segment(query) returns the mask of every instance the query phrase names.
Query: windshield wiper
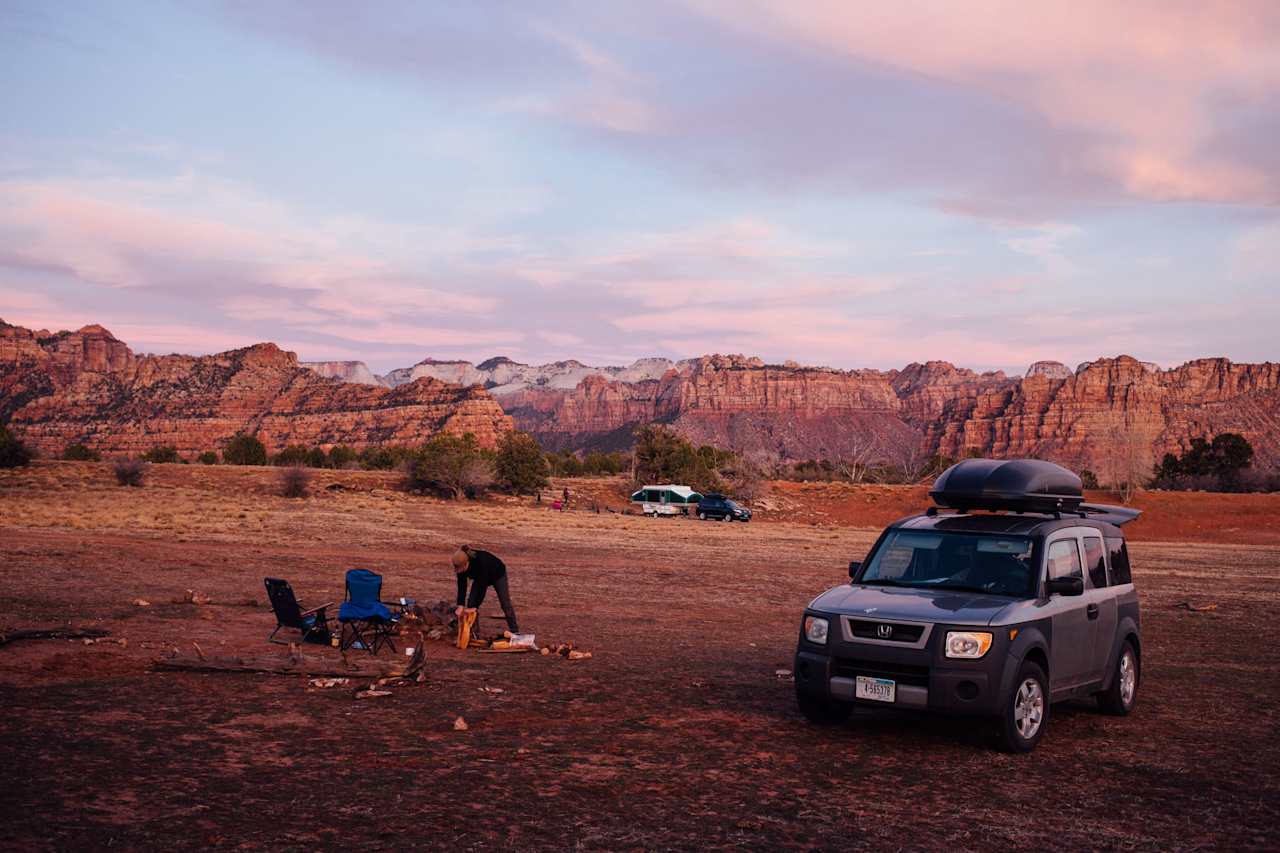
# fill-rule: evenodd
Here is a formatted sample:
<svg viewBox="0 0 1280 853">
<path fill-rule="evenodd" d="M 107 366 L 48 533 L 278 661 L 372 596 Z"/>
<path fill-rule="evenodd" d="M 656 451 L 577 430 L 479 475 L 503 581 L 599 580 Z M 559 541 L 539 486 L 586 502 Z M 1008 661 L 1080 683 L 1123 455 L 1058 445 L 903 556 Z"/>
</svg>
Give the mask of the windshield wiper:
<svg viewBox="0 0 1280 853">
<path fill-rule="evenodd" d="M 1000 592 L 968 585 L 938 583 L 940 584 L 922 584 L 919 588 L 932 589 L 937 589 L 957 591 L 963 591 L 987 595 L 999 595 L 1007 597 L 1013 595 L 1012 593 Z"/>
<path fill-rule="evenodd" d="M 864 585 L 879 585 L 905 587 L 915 586 L 914 584 L 904 583 L 895 580 L 876 578 L 878 579 L 862 580 L 857 582 Z"/>
</svg>

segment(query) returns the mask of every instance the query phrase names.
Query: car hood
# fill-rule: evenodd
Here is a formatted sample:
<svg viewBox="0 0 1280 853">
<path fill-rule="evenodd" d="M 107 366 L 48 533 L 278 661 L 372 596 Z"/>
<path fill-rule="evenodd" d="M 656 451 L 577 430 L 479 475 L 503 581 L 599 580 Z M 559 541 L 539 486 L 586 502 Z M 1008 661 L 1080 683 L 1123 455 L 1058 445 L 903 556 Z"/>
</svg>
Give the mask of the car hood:
<svg viewBox="0 0 1280 853">
<path fill-rule="evenodd" d="M 909 589 L 848 584 L 830 589 L 817 597 L 809 605 L 810 609 L 831 613 L 880 619 L 884 618 L 957 624 L 990 624 L 999 612 L 1011 606 L 1015 601 L 1007 597 L 952 590 Z"/>
</svg>

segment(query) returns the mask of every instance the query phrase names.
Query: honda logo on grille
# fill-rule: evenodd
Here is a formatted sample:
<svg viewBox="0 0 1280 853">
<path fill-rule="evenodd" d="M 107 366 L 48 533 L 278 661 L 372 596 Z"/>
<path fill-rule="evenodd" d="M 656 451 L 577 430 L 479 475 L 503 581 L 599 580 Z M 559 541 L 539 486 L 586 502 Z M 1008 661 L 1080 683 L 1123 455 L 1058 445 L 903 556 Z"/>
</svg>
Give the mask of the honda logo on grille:
<svg viewBox="0 0 1280 853">
<path fill-rule="evenodd" d="M 877 627 L 877 636 L 881 639 L 888 639 L 892 637 L 893 633 L 893 626 L 886 624 L 879 624 Z"/>
</svg>

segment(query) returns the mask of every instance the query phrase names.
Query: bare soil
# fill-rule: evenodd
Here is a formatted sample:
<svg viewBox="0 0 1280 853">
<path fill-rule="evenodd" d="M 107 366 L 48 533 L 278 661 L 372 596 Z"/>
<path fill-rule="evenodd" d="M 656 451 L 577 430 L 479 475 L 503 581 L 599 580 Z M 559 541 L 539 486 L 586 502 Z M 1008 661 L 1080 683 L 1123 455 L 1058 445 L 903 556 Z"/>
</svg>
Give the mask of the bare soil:
<svg viewBox="0 0 1280 853">
<path fill-rule="evenodd" d="M 883 520 L 868 505 L 895 518 L 921 504 L 915 491 L 835 492 L 787 483 L 774 491 L 777 507 L 750 525 L 647 519 L 608 512 L 613 481 L 571 481 L 573 510 L 558 513 L 529 499 L 450 504 L 396 492 L 390 474 L 320 472 L 307 500 L 276 497 L 274 470 L 155 465 L 142 489 L 119 488 L 105 464 L 43 462 L 0 474 L 0 630 L 63 625 L 105 629 L 128 644 L 40 639 L 0 646 L 0 849 L 618 849 L 793 848 L 1274 849 L 1280 824 L 1280 681 L 1275 664 L 1280 558 L 1275 499 L 1256 496 L 1147 496 L 1151 525 L 1132 547 L 1144 618 L 1144 669 L 1139 709 L 1129 718 L 1103 717 L 1089 702 L 1055 706 L 1042 745 L 1027 757 L 996 753 L 979 721 L 864 712 L 834 730 L 811 726 L 795 710 L 791 683 L 774 672 L 790 668 L 801 607 L 816 593 L 843 580 L 846 562 L 863 556 Z M 480 654 L 433 642 L 427 684 L 391 687 L 391 696 L 356 699 L 357 684 L 320 690 L 298 676 L 153 672 L 149 662 L 173 646 L 224 655 L 288 652 L 264 642 L 274 623 L 261 578 L 286 577 L 308 605 L 340 600 L 345 569 L 366 566 L 386 576 L 385 594 L 432 601 L 453 595 L 448 551 L 465 540 L 506 558 L 523 628 L 543 642 L 569 640 L 593 653 L 591 660 Z M 185 602 L 187 589 L 211 597 L 208 605 Z M 338 651 L 311 645 L 306 651 L 338 660 Z M 1191 613 L 1183 602 L 1218 608 Z"/>
</svg>

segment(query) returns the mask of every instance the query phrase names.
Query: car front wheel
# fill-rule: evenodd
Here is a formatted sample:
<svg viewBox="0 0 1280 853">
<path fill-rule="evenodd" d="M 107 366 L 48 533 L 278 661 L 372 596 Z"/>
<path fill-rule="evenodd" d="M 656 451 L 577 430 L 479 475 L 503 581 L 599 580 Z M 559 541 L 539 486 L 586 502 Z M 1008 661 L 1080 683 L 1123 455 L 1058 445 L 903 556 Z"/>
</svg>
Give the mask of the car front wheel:
<svg viewBox="0 0 1280 853">
<path fill-rule="evenodd" d="M 707 518 L 706 514 L 700 511 L 697 515 L 699 519 L 705 521 Z"/>
<path fill-rule="evenodd" d="M 999 724 L 999 745 L 1005 751 L 1019 753 L 1028 752 L 1034 748 L 1042 736 L 1048 721 L 1049 709 L 1047 679 L 1041 667 L 1034 662 L 1024 661 L 1021 665 L 1010 696 L 1006 700 Z"/>
<path fill-rule="evenodd" d="M 1119 655 L 1109 688 L 1097 695 L 1098 703 L 1103 712 L 1118 716 L 1124 716 L 1130 714 L 1136 704 L 1140 672 L 1140 661 L 1132 642 L 1126 640 Z"/>
</svg>

